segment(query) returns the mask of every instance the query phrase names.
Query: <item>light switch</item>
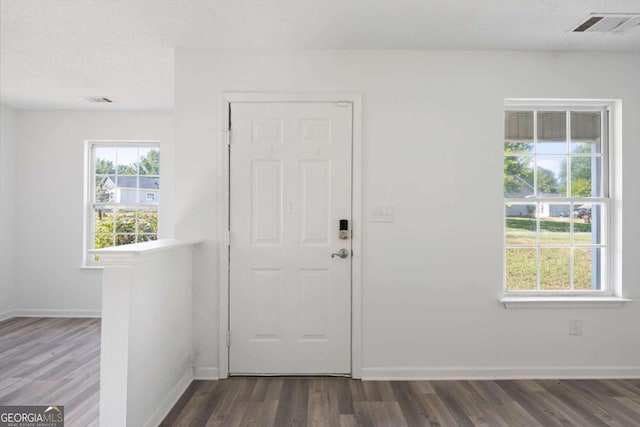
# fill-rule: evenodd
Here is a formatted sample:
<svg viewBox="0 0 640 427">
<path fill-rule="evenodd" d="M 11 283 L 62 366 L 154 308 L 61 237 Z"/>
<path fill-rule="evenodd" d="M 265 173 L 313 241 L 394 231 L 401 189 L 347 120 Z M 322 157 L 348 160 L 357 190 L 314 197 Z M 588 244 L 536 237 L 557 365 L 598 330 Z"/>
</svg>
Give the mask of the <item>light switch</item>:
<svg viewBox="0 0 640 427">
<path fill-rule="evenodd" d="M 371 214 L 371 222 L 380 222 L 391 223 L 394 221 L 393 216 L 393 207 L 387 206 L 378 206 L 372 207 Z"/>
<path fill-rule="evenodd" d="M 577 318 L 571 318 L 570 321 L 569 334 L 572 335 L 582 335 L 582 333 L 583 323 L 581 319 Z"/>
</svg>

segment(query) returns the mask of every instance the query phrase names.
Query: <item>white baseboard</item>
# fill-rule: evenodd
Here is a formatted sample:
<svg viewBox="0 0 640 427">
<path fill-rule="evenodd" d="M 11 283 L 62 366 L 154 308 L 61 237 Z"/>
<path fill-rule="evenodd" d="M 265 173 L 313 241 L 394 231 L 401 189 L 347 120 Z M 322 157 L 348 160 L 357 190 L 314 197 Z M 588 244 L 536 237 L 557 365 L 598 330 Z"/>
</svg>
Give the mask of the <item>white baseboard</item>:
<svg viewBox="0 0 640 427">
<path fill-rule="evenodd" d="M 480 367 L 476 368 L 462 367 L 431 368 L 415 367 L 384 367 L 362 368 L 362 380 L 500 380 L 523 379 L 605 379 L 628 378 L 640 378 L 640 366 L 637 367 L 529 367 L 502 367 L 492 368 Z"/>
<path fill-rule="evenodd" d="M 14 317 L 59 317 L 82 318 L 101 318 L 101 310 L 75 309 L 15 309 L 0 313 L 0 320 L 5 320 Z"/>
<path fill-rule="evenodd" d="M 145 423 L 143 427 L 157 427 L 164 419 L 189 386 L 193 380 L 193 373 L 192 369 L 187 369 L 177 383 L 174 385 L 154 412 Z"/>
<path fill-rule="evenodd" d="M 6 310 L 8 311 L 1 312 L 0 315 L 0 321 L 3 321 L 12 318 L 12 317 L 16 317 L 16 313 L 15 315 L 16 310 Z"/>
<path fill-rule="evenodd" d="M 219 380 L 219 369 L 216 367 L 193 367 L 194 375 L 194 379 L 199 380 Z"/>
</svg>

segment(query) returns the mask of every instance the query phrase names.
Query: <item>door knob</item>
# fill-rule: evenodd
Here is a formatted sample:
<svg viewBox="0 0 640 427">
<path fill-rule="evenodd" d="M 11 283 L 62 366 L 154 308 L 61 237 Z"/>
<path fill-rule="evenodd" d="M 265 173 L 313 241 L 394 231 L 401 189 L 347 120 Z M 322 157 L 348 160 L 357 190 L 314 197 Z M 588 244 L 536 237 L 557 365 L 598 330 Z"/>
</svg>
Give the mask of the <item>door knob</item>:
<svg viewBox="0 0 640 427">
<path fill-rule="evenodd" d="M 349 251 L 346 249 L 341 249 L 337 252 L 339 253 L 333 253 L 331 256 L 331 258 L 338 257 L 343 258 L 343 259 L 348 257 L 349 255 Z"/>
</svg>

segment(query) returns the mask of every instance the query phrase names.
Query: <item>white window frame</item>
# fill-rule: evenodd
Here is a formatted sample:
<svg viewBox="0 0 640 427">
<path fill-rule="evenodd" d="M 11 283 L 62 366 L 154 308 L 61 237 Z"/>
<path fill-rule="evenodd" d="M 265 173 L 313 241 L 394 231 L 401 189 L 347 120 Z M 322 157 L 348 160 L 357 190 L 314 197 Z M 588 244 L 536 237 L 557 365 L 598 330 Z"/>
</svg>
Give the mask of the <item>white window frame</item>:
<svg viewBox="0 0 640 427">
<path fill-rule="evenodd" d="M 542 302 L 550 300 L 565 301 L 573 298 L 588 301 L 599 299 L 607 303 L 611 297 L 621 297 L 621 287 L 613 281 L 619 276 L 614 258 L 618 249 L 615 230 L 617 225 L 613 222 L 619 217 L 612 202 L 614 197 L 614 168 L 612 164 L 614 157 L 613 149 L 616 142 L 614 133 L 617 105 L 616 101 L 550 100 L 512 100 L 505 100 L 504 111 L 534 111 L 534 141 L 537 141 L 537 111 L 567 111 L 567 134 L 571 133 L 570 111 L 602 111 L 602 137 L 601 197 L 565 197 L 543 198 L 534 197 L 524 198 L 503 198 L 503 297 L 501 301 L 507 306 L 509 302 L 516 303 L 530 297 L 530 302 Z M 601 265 L 602 273 L 600 290 L 539 290 L 540 278 L 540 262 L 538 258 L 537 273 L 538 290 L 507 290 L 506 265 L 506 249 L 511 247 L 506 244 L 506 215 L 504 206 L 512 202 L 533 204 L 537 202 L 564 203 L 597 203 L 603 205 L 602 236 L 602 244 L 592 247 L 603 247 Z M 537 221 L 535 249 L 540 247 L 539 237 L 540 229 Z M 571 259 L 570 274 L 573 281 L 573 259 Z M 534 183 L 537 175 L 537 168 L 534 167 Z M 573 246 L 573 236 L 569 245 Z M 570 229 L 573 231 L 573 221 Z M 572 208 L 569 213 L 573 215 Z"/>
<path fill-rule="evenodd" d="M 94 219 L 93 221 L 94 209 L 97 206 L 101 206 L 125 209 L 134 209 L 155 207 L 159 220 L 160 212 L 160 204 L 157 199 L 153 202 L 123 203 L 109 202 L 93 202 L 95 193 L 95 147 L 138 147 L 161 148 L 160 141 L 154 140 L 85 140 L 85 152 L 84 173 L 85 177 L 84 190 L 83 245 L 83 259 L 82 266 L 90 268 L 97 267 L 101 268 L 99 263 L 87 252 L 93 248 L 95 240 Z M 157 235 L 160 236 L 160 222 L 158 219 L 158 230 Z"/>
</svg>

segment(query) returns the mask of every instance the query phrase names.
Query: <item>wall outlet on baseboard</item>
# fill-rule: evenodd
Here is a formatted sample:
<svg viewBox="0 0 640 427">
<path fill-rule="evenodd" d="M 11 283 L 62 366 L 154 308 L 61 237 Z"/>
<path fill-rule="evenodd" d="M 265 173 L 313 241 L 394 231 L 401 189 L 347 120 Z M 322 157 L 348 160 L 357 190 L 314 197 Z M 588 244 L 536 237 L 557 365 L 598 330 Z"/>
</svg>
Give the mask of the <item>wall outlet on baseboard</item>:
<svg viewBox="0 0 640 427">
<path fill-rule="evenodd" d="M 571 318 L 570 321 L 569 334 L 572 335 L 582 335 L 583 324 L 582 319 L 576 318 Z"/>
</svg>

